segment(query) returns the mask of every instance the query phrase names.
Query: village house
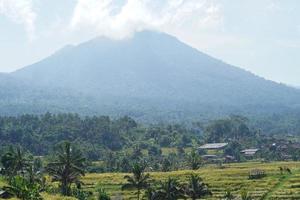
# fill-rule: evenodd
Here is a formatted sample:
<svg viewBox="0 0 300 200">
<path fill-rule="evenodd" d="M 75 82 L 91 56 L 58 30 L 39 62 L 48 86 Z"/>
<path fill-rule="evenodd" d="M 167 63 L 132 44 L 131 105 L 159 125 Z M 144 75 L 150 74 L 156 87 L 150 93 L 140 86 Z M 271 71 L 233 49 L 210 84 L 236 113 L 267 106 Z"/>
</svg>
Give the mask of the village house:
<svg viewBox="0 0 300 200">
<path fill-rule="evenodd" d="M 240 152 L 246 157 L 252 157 L 256 155 L 256 154 L 259 150 L 260 149 L 252 148 L 250 149 L 245 149 Z"/>
<path fill-rule="evenodd" d="M 207 161 L 218 161 L 223 159 L 223 160 L 225 159 L 223 154 L 223 150 L 225 149 L 228 144 L 229 143 L 208 143 L 203 145 L 198 148 L 199 152 L 204 151 L 207 153 L 204 155 L 202 155 L 202 158 Z"/>
<path fill-rule="evenodd" d="M 222 150 L 229 144 L 227 143 L 209 143 L 205 144 L 199 147 L 199 149 L 210 150 Z"/>
</svg>

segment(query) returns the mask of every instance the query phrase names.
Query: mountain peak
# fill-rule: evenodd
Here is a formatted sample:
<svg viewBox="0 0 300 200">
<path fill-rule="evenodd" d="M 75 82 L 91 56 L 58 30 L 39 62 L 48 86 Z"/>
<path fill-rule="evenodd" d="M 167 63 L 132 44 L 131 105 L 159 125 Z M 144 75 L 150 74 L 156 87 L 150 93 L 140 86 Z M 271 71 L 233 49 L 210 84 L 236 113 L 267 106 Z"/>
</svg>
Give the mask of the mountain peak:
<svg viewBox="0 0 300 200">
<path fill-rule="evenodd" d="M 197 112 L 229 112 L 233 111 L 253 112 L 257 106 L 262 107 L 266 110 L 276 107 L 294 107 L 299 105 L 300 95 L 297 90 L 265 80 L 239 68 L 229 65 L 203 53 L 181 42 L 176 38 L 167 34 L 153 31 L 144 31 L 136 33 L 132 38 L 122 40 L 114 40 L 103 37 L 99 37 L 84 43 L 74 46 L 67 46 L 55 54 L 37 63 L 22 69 L 10 75 L 27 81 L 32 85 L 48 88 L 49 86 L 63 88 L 67 90 L 77 91 L 81 95 L 86 95 L 98 100 L 100 105 L 106 105 L 113 110 L 120 109 L 127 112 L 141 112 L 150 109 L 166 112 L 182 112 L 186 113 Z"/>
</svg>

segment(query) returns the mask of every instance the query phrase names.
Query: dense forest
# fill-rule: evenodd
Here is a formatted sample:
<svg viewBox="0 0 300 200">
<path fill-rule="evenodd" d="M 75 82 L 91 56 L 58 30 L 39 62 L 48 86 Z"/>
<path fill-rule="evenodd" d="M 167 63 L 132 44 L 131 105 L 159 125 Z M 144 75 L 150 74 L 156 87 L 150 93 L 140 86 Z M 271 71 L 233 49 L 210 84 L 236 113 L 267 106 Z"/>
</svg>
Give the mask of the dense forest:
<svg viewBox="0 0 300 200">
<path fill-rule="evenodd" d="M 106 150 L 117 151 L 134 146 L 140 146 L 144 148 L 149 148 L 156 145 L 163 147 L 185 147 L 192 146 L 194 142 L 198 142 L 201 137 L 201 130 L 197 129 L 187 128 L 181 125 L 163 125 L 165 124 L 144 126 L 138 123 L 130 117 L 124 117 L 117 119 L 112 119 L 106 116 L 96 117 L 88 117 L 82 118 L 76 114 L 60 114 L 56 115 L 48 113 L 47 114 L 38 116 L 34 115 L 24 115 L 17 117 L 0 117 L 0 128 L 1 146 L 7 146 L 11 144 L 16 145 L 20 145 L 25 149 L 36 155 L 45 155 L 58 143 L 68 140 L 80 144 L 81 148 L 85 149 L 91 158 L 96 159 L 101 158 L 101 150 Z"/>
<path fill-rule="evenodd" d="M 70 141 L 79 147 L 90 161 L 104 161 L 106 164 L 96 170 L 106 171 L 128 171 L 129 164 L 134 161 L 146 160 L 154 165 L 152 167 L 158 170 L 166 170 L 163 166 L 176 167 L 184 167 L 189 153 L 205 143 L 227 142 L 229 145 L 225 151 L 226 155 L 234 156 L 237 161 L 243 160 L 243 156 L 239 152 L 245 148 L 259 148 L 263 150 L 261 154 L 261 158 L 282 160 L 284 156 L 272 151 L 269 145 L 283 138 L 288 142 L 297 140 L 298 134 L 289 135 L 289 129 L 285 129 L 279 126 L 279 130 L 283 131 L 284 135 L 271 134 L 267 132 L 268 124 L 273 128 L 269 132 L 274 132 L 274 126 L 271 125 L 277 122 L 270 119 L 264 119 L 264 121 L 253 121 L 241 116 L 232 116 L 217 120 L 187 124 L 140 124 L 133 119 L 127 116 L 115 119 L 105 116 L 95 117 L 81 117 L 76 114 L 53 114 L 47 113 L 43 115 L 24 115 L 17 117 L 0 117 L 0 143 L 2 152 L 10 146 L 20 146 L 25 150 L 36 156 L 44 156 L 50 154 L 55 147 L 64 141 Z M 292 133 L 299 132 L 299 129 L 293 129 Z M 260 123 L 264 126 L 261 127 L 254 126 Z M 295 120 L 296 127 L 300 127 Z M 292 159 L 299 159 L 296 155 Z M 286 120 L 280 123 L 288 123 Z M 207 152 L 200 152 L 204 154 Z"/>
</svg>

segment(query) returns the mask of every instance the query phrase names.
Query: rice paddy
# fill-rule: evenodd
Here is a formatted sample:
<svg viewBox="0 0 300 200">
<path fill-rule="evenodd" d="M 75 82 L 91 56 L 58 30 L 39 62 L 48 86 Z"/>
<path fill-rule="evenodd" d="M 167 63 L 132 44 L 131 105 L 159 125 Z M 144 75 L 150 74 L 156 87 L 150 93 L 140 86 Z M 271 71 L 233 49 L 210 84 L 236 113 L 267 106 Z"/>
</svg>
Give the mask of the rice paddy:
<svg viewBox="0 0 300 200">
<path fill-rule="evenodd" d="M 182 182 L 186 182 L 189 174 L 194 173 L 200 175 L 209 186 L 213 194 L 211 197 L 205 198 L 208 200 L 222 199 L 227 189 L 230 190 L 237 198 L 242 190 L 246 190 L 254 200 L 258 199 L 265 200 L 279 200 L 283 199 L 290 200 L 300 199 L 300 162 L 274 162 L 270 163 L 252 162 L 246 162 L 248 163 L 225 164 L 221 167 L 216 165 L 209 165 L 195 171 L 187 170 L 168 172 L 150 172 L 151 179 L 155 181 L 161 181 L 171 177 L 177 178 Z M 83 189 L 89 191 L 95 191 L 96 186 L 104 188 L 113 199 L 122 199 L 126 200 L 135 199 L 135 191 L 122 191 L 121 186 L 125 183 L 124 176 L 128 174 L 120 173 L 96 173 L 92 174 L 87 174 L 82 180 L 84 184 Z M 254 169 L 260 169 L 265 171 L 266 176 L 260 179 L 249 179 L 249 172 Z M 57 195 L 43 194 L 43 197 L 47 200 L 70 200 L 73 198 L 67 198 Z M 286 167 L 292 170 L 292 174 L 285 172 L 282 173 L 279 169 L 279 167 Z"/>
<path fill-rule="evenodd" d="M 300 162 L 280 162 L 268 163 L 252 162 L 250 163 L 228 164 L 221 167 L 214 165 L 210 165 L 195 171 L 188 170 L 169 172 L 154 172 L 150 173 L 152 179 L 156 181 L 164 180 L 170 177 L 178 178 L 181 182 L 185 182 L 189 174 L 195 173 L 201 176 L 206 183 L 208 183 L 213 194 L 214 195 L 206 199 L 212 200 L 217 199 L 222 199 L 227 189 L 230 190 L 235 196 L 239 196 L 241 191 L 244 189 L 248 191 L 252 199 L 300 199 Z M 107 173 L 103 174 L 87 174 L 83 179 L 83 181 L 87 190 L 93 190 L 96 185 L 103 187 L 112 197 L 120 199 L 121 197 L 124 199 L 135 199 L 134 191 L 122 191 L 121 187 L 126 181 L 122 178 L 127 174 L 117 173 Z M 250 180 L 248 176 L 251 169 L 261 169 L 266 172 L 267 176 L 261 179 Z M 293 174 L 281 173 L 279 169 L 280 166 L 284 166 L 290 168 Z"/>
</svg>

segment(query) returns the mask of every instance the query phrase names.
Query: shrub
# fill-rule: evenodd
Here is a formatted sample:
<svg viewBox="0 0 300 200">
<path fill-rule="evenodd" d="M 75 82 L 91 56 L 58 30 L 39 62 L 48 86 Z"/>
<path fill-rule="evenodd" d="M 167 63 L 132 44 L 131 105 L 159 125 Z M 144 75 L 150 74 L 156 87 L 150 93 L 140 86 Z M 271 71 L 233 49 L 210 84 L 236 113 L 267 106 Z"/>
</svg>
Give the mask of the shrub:
<svg viewBox="0 0 300 200">
<path fill-rule="evenodd" d="M 98 195 L 97 200 L 111 200 L 111 199 L 107 193 L 106 193 L 104 189 L 100 188 L 97 189 Z"/>
<path fill-rule="evenodd" d="M 73 192 L 73 196 L 79 200 L 87 200 L 91 199 L 92 195 L 93 195 L 92 192 L 89 192 L 78 189 L 74 189 Z"/>
<path fill-rule="evenodd" d="M 4 187 L 3 189 L 9 193 L 23 200 L 41 200 L 43 199 L 40 194 L 39 192 L 40 188 L 39 185 L 29 183 L 25 178 L 18 176 L 16 176 L 11 179 L 9 183 L 9 186 Z"/>
</svg>

